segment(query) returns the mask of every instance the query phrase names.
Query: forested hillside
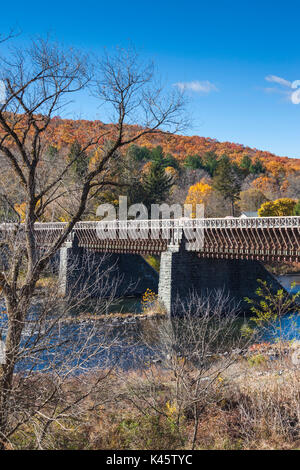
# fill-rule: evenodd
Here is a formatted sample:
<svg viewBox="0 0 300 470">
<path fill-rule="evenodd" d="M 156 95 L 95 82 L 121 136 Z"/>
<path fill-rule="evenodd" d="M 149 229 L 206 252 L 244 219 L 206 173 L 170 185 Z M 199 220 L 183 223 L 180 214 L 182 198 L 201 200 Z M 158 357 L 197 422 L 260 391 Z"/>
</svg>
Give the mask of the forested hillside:
<svg viewBox="0 0 300 470">
<path fill-rule="evenodd" d="M 230 142 L 218 142 L 217 140 L 205 137 L 195 136 L 188 136 L 166 133 L 156 133 L 158 134 L 146 135 L 139 140 L 138 145 L 150 148 L 160 145 L 165 153 L 172 153 L 181 163 L 185 160 L 187 156 L 195 154 L 202 155 L 207 152 L 214 152 L 218 157 L 226 153 L 234 162 L 240 162 L 245 155 L 255 159 L 258 158 L 262 160 L 267 167 L 271 169 L 275 162 L 283 166 L 289 171 L 300 169 L 300 159 L 293 159 L 286 157 L 281 157 L 269 152 L 243 146 L 243 145 Z M 104 124 L 100 121 L 74 120 L 61 119 L 58 117 L 53 119 L 51 125 L 49 133 L 49 141 L 60 148 L 65 146 L 76 140 L 83 145 L 90 138 L 96 135 L 102 130 L 113 132 L 113 126 L 108 124 Z M 135 126 L 127 126 L 127 130 L 129 134 L 138 128 Z"/>
<path fill-rule="evenodd" d="M 300 214 L 300 159 L 293 159 L 276 155 L 229 142 L 219 142 L 213 139 L 195 136 L 191 137 L 166 133 L 155 133 L 143 135 L 143 129 L 136 126 L 125 126 L 125 139 L 138 132 L 141 136 L 134 144 L 122 146 L 118 151 L 117 158 L 113 159 L 106 174 L 105 190 L 98 190 L 96 181 L 84 218 L 94 220 L 97 206 L 105 201 L 117 206 L 119 195 L 127 195 L 129 204 L 143 202 L 150 210 L 151 204 L 166 202 L 170 204 L 179 203 L 204 204 L 206 217 L 238 216 L 245 211 L 258 211 L 259 215 L 263 216 Z M 41 142 L 45 179 L 54 176 L 67 160 L 72 170 L 68 177 L 62 178 L 63 202 L 57 205 L 55 196 L 42 220 L 69 220 L 75 203 L 79 187 L 83 182 L 88 170 L 92 170 L 103 159 L 103 149 L 117 138 L 117 127 L 97 121 L 65 120 L 58 117 L 52 119 L 49 127 Z M 18 188 L 14 186 L 14 175 L 3 167 L 2 179 L 5 183 L 9 180 L 12 187 L 11 192 L 15 194 L 15 211 L 23 218 L 26 208 L 18 192 Z M 5 208 L 2 200 L 2 213 L 12 209 Z M 22 126 L 22 118 L 15 130 Z"/>
</svg>

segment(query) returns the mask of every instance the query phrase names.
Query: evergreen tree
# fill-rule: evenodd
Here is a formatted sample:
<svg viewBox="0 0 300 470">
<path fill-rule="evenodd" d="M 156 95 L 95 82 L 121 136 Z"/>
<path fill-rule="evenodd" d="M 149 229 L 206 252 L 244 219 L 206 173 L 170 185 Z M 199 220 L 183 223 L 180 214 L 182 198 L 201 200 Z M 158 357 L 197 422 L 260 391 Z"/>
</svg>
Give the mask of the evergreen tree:
<svg viewBox="0 0 300 470">
<path fill-rule="evenodd" d="M 164 156 L 163 150 L 161 146 L 157 146 L 151 150 L 151 160 L 154 162 L 162 164 Z"/>
<path fill-rule="evenodd" d="M 202 169 L 203 167 L 203 163 L 201 157 L 198 155 L 188 155 L 185 160 L 184 165 L 186 168 L 195 170 L 198 169 Z"/>
<path fill-rule="evenodd" d="M 129 158 L 135 161 L 141 162 L 142 161 L 147 161 L 151 159 L 151 151 L 146 147 L 141 147 L 135 144 L 133 144 L 127 149 L 126 156 Z"/>
<path fill-rule="evenodd" d="M 238 167 L 238 171 L 240 174 L 242 179 L 249 175 L 252 163 L 252 161 L 249 155 L 244 155 L 239 166 Z"/>
<path fill-rule="evenodd" d="M 234 206 L 235 202 L 239 199 L 239 195 L 241 190 L 241 180 L 236 168 L 231 164 L 230 160 L 227 155 L 223 155 L 218 164 L 217 170 L 213 180 L 213 188 L 221 193 L 225 199 L 229 200 L 231 204 L 231 215 L 234 216 Z"/>
<path fill-rule="evenodd" d="M 255 162 L 252 164 L 251 165 L 249 169 L 251 174 L 258 174 L 265 173 L 266 170 L 262 163 L 260 159 L 256 158 Z"/>
<path fill-rule="evenodd" d="M 173 178 L 167 175 L 162 165 L 157 162 L 153 162 L 148 173 L 144 176 L 142 184 L 143 186 L 145 200 L 143 201 L 149 210 L 150 206 L 155 203 L 159 204 L 165 201 L 173 184 Z"/>
<path fill-rule="evenodd" d="M 218 165 L 218 160 L 217 156 L 214 152 L 210 151 L 205 153 L 202 158 L 204 163 L 203 168 L 208 172 L 211 177 L 213 177 L 217 169 Z"/>
<path fill-rule="evenodd" d="M 180 166 L 178 161 L 172 154 L 168 153 L 163 159 L 162 164 L 164 168 L 168 167 L 172 167 L 177 170 L 180 171 Z"/>
<path fill-rule="evenodd" d="M 241 161 L 240 166 L 241 169 L 245 170 L 249 173 L 250 172 L 250 168 L 252 164 L 252 160 L 251 159 L 248 155 L 244 155 L 244 156 Z"/>
<path fill-rule="evenodd" d="M 161 146 L 156 146 L 158 147 L 153 148 L 151 152 L 151 159 L 153 162 L 158 164 L 165 168 L 170 166 L 178 170 L 180 170 L 180 166 L 178 162 L 175 157 L 171 154 L 169 153 L 165 155 Z"/>
<path fill-rule="evenodd" d="M 76 140 L 71 146 L 70 151 L 68 157 L 69 162 L 73 162 L 72 165 L 74 171 L 77 177 L 81 178 L 85 176 L 87 174 L 89 161 L 87 156 L 85 152 L 83 152 L 80 143 Z"/>
</svg>

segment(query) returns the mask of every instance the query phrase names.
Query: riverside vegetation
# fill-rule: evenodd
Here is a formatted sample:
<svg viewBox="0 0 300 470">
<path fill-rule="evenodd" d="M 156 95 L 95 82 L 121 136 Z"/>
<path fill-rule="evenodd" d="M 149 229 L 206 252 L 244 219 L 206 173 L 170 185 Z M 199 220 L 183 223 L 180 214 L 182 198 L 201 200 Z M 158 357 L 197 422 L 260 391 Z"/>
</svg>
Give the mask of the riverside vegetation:
<svg viewBox="0 0 300 470">
<path fill-rule="evenodd" d="M 287 340 L 281 330 L 275 341 L 262 341 L 264 330 L 273 325 L 277 332 L 280 327 L 275 322 L 291 312 L 299 293 L 290 298 L 280 291 L 268 297 L 264 292 L 270 288 L 262 283 L 259 293 L 262 299 L 253 308 L 252 328 L 240 328 L 238 321 L 238 308 L 220 291 L 208 297 L 191 296 L 188 304 L 178 304 L 184 316 L 172 321 L 153 318 L 154 312 L 161 312 L 161 308 L 154 293 L 148 290 L 144 295 L 142 316 L 150 315 L 135 344 L 144 343 L 152 353 L 141 366 L 123 369 L 117 361 L 113 367 L 96 367 L 68 376 L 59 388 L 55 387 L 55 400 L 44 403 L 41 409 L 11 434 L 5 448 L 22 449 L 246 449 L 299 449 L 300 442 L 300 343 L 295 339 L 300 332 L 295 328 L 294 339 Z M 45 388 L 51 388 L 57 379 L 45 371 L 36 373 L 29 379 L 35 383 L 34 394 L 38 402 L 45 393 Z M 33 392 L 27 388 L 26 393 L 17 399 L 25 402 L 33 401 Z M 119 360 L 129 347 L 129 343 L 119 350 Z M 73 408 L 72 414 L 65 411 L 69 405 Z M 15 380 L 23 380 L 21 371 Z M 91 391 L 90 383 L 98 384 Z M 101 330 L 104 324 L 100 323 L 97 328 Z M 137 349 L 133 354 L 140 355 Z"/>
</svg>

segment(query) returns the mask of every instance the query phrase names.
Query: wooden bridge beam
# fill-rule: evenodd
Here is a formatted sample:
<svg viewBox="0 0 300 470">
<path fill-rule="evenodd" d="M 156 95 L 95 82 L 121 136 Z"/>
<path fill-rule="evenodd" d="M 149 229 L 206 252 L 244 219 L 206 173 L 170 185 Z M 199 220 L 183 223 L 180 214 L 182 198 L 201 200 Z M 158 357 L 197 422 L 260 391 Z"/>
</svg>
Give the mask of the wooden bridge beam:
<svg viewBox="0 0 300 470">
<path fill-rule="evenodd" d="M 143 294 L 148 287 L 157 293 L 158 285 L 158 273 L 147 263 L 143 257 L 138 254 L 118 253 L 106 253 L 87 249 L 79 246 L 76 235 L 72 242 L 67 243 L 60 249 L 60 262 L 59 273 L 60 293 L 62 296 L 77 295 L 81 292 L 92 297 L 103 295 L 105 290 L 107 296 L 111 294 L 110 285 L 115 297 Z"/>
</svg>

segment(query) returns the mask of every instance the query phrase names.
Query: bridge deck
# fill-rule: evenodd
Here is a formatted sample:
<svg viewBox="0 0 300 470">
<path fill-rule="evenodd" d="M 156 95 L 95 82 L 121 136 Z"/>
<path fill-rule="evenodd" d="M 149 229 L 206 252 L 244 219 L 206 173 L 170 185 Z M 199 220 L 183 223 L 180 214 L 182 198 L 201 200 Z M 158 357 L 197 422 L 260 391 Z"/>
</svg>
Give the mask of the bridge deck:
<svg viewBox="0 0 300 470">
<path fill-rule="evenodd" d="M 167 250 L 168 245 L 179 243 L 183 236 L 187 241 L 186 248 L 191 251 L 195 251 L 202 257 L 274 260 L 300 261 L 300 216 L 287 217 L 195 219 L 147 220 L 113 221 L 107 222 L 90 221 L 77 223 L 72 233 L 77 237 L 80 246 L 93 250 L 116 253 L 158 254 Z M 35 223 L 35 229 L 37 244 L 42 245 L 48 245 L 53 243 L 66 227 L 68 223 Z M 6 237 L 15 236 L 21 243 L 25 241 L 25 233 L 22 225 L 10 224 L 0 224 L 1 237 L 4 241 Z"/>
</svg>

